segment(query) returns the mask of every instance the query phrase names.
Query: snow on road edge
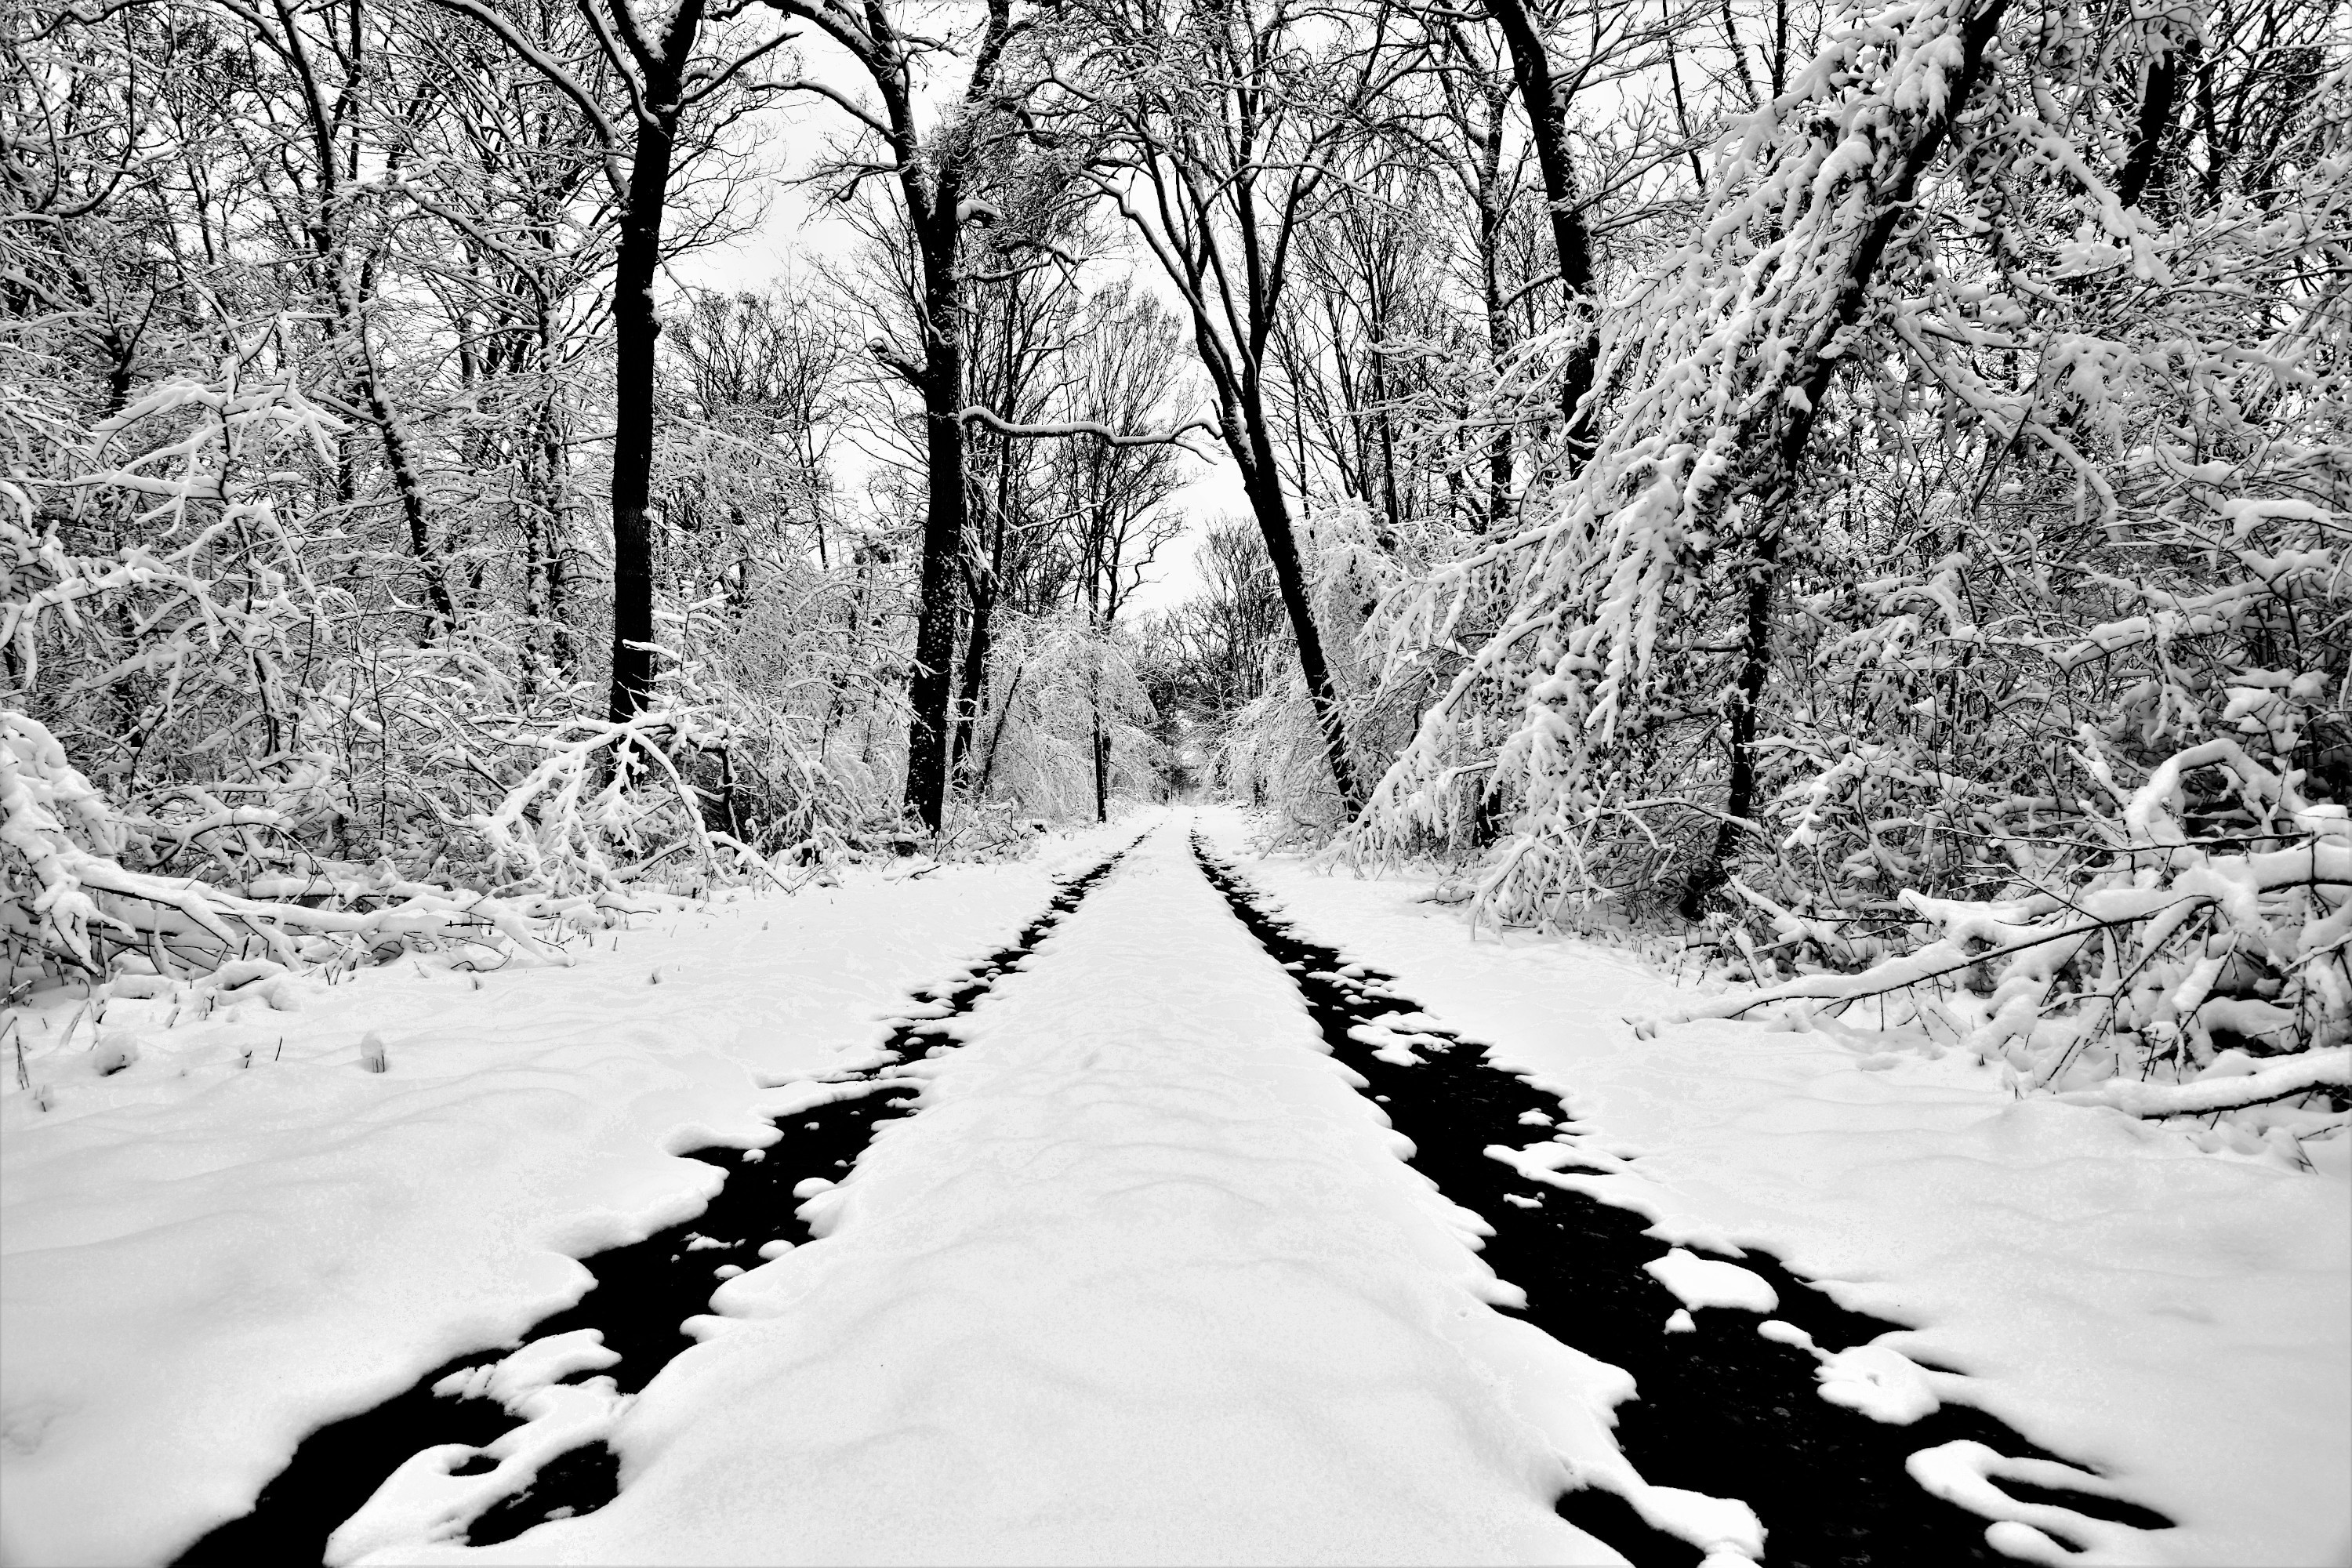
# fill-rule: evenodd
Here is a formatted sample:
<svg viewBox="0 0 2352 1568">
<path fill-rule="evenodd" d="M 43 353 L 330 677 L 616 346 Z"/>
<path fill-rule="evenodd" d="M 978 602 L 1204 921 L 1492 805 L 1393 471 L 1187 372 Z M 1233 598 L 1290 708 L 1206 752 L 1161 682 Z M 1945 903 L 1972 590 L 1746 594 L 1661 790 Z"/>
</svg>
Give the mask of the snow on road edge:
<svg viewBox="0 0 2352 1568">
<path fill-rule="evenodd" d="M 278 985 L 289 1013 L 250 1001 L 167 1029 L 168 1002 L 113 1004 L 106 1034 L 136 1053 L 130 1068 L 102 1077 L 89 1026 L 52 1051 L 77 1002 L 56 996 L 19 1013 L 48 1110 L 7 1079 L 0 1116 L 0 1561 L 64 1565 L 159 1562 L 246 1507 L 310 1429 L 380 1403 L 449 1357 L 503 1342 L 580 1297 L 591 1279 L 576 1258 L 641 1237 L 698 1211 L 719 1179 L 716 1168 L 677 1152 L 707 1144 L 764 1145 L 777 1136 L 765 1119 L 809 1091 L 759 1086 L 870 1059 L 909 989 L 944 979 L 1008 940 L 1051 898 L 1052 881 L 1132 837 L 1136 823 L 1046 842 L 1030 860 L 1008 865 L 848 868 L 837 888 L 750 894 L 600 935 L 577 966 L 455 973 L 450 955 L 417 955 L 330 986 L 314 978 Z M 386 1071 L 363 1071 L 363 1037 L 381 1040 Z"/>
<path fill-rule="evenodd" d="M 2152 1538 L 2179 1564 L 2342 1564 L 2352 1558 L 2352 1197 L 2338 1144 L 2321 1174 L 2290 1173 L 2264 1162 L 2200 1152 L 2180 1135 L 2108 1110 L 2014 1098 L 1974 1059 L 1877 1050 L 1870 1040 L 1711 1021 L 1668 1027 L 1642 1041 L 1624 1018 L 1668 1011 L 1677 994 L 1664 977 L 1627 955 L 1563 940 L 1470 933 L 1458 912 L 1423 901 L 1430 879 L 1370 879 L 1246 852 L 1247 821 L 1237 813 L 1207 813 L 1203 826 L 1302 933 L 1398 976 L 1402 992 L 1571 1102 L 1596 1149 L 1632 1162 L 1620 1174 L 1561 1178 L 1653 1218 L 1660 1239 L 1723 1250 L 1763 1247 L 1849 1306 L 1914 1326 L 1880 1342 L 1966 1373 L 1963 1395 L 2069 1459 L 2094 1464 L 2181 1526 Z"/>
</svg>

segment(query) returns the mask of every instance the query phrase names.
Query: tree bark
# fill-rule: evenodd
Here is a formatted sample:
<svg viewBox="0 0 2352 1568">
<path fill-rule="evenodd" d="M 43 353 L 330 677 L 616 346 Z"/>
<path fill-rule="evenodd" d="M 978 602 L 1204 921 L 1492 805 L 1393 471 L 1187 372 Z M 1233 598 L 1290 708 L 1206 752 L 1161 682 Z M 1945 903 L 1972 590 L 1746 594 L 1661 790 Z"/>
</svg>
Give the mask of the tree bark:
<svg viewBox="0 0 2352 1568">
<path fill-rule="evenodd" d="M 1110 738 L 1104 732 L 1098 707 L 1093 721 L 1092 748 L 1094 769 L 1096 819 L 1098 824 L 1107 823 L 1108 769 L 1111 749 Z"/>
<path fill-rule="evenodd" d="M 1489 118 L 1480 146 L 1479 181 L 1475 193 L 1481 292 L 1490 363 L 1499 374 L 1509 350 L 1509 331 L 1500 275 L 1500 242 L 1506 216 L 1499 199 L 1500 166 L 1504 119 L 1502 103 L 1488 99 Z M 1515 467 L 1513 432 L 1508 422 L 1497 419 L 1487 447 L 1487 496 L 1483 531 L 1502 532 L 1508 525 L 1512 513 L 1512 485 Z"/>
<path fill-rule="evenodd" d="M 975 586 L 971 595 L 971 604 L 959 695 L 950 769 L 952 776 L 968 777 L 972 738 L 982 711 L 992 646 L 994 592 Z"/>
<path fill-rule="evenodd" d="M 1962 61 L 1948 81 L 1942 112 L 1920 121 L 1849 253 L 1827 310 L 1815 319 L 1789 373 L 1756 398 L 1734 449 L 1766 453 L 1753 477 L 1739 488 L 1760 519 L 1744 584 L 1743 619 L 1734 700 L 1726 717 L 1729 762 L 1726 810 L 1706 856 L 1694 867 L 1678 903 L 1685 918 L 1696 919 L 1706 897 L 1726 883 L 1738 834 L 1753 810 L 1758 776 L 1756 748 L 1761 701 L 1769 673 L 1775 627 L 1772 611 L 1780 560 L 1794 510 L 1806 450 L 1842 355 L 1832 352 L 1842 332 L 1859 320 L 1896 226 L 1913 205 L 1919 179 L 1939 153 L 1982 77 L 1987 51 L 2009 1 L 1990 0 L 1961 27 Z"/>
<path fill-rule="evenodd" d="M 2162 57 L 2149 60 L 2141 96 L 2131 151 L 2118 180 L 2116 194 L 2119 204 L 2126 208 L 2141 205 L 2158 168 L 2164 139 L 2171 127 L 2179 85 L 2181 46 L 2172 43 Z"/>
<path fill-rule="evenodd" d="M 953 567 L 966 523 L 965 435 L 961 420 L 962 366 L 959 328 L 940 324 L 954 318 L 953 289 L 933 285 L 929 310 L 936 312 L 928 331 L 933 338 L 924 368 L 928 505 L 919 584 L 919 604 L 915 655 L 916 668 L 909 691 L 912 712 L 905 800 L 927 830 L 937 833 L 943 825 L 958 598 Z M 933 276 L 946 281 L 951 275 L 951 261 Z"/>
<path fill-rule="evenodd" d="M 1541 32 L 1525 0 L 1485 0 L 1486 10 L 1504 35 L 1545 191 L 1546 207 L 1561 279 L 1571 313 L 1582 316 L 1588 329 L 1572 349 L 1563 371 L 1559 400 L 1571 464 L 1580 468 L 1593 450 L 1589 421 L 1580 418 L 1579 405 L 1591 388 L 1599 346 L 1587 300 L 1592 284 L 1592 246 L 1577 195 L 1566 134 L 1568 106 L 1553 73 Z"/>
<path fill-rule="evenodd" d="M 665 38 L 665 53 L 646 68 L 644 116 L 639 120 L 619 228 L 614 298 L 615 355 L 614 422 L 610 492 L 613 536 L 613 632 L 608 719 L 625 722 L 648 706 L 654 688 L 654 545 L 650 498 L 655 440 L 656 348 L 660 329 L 653 294 L 661 258 L 661 240 L 680 112 L 680 78 L 699 25 L 702 0 L 682 0 Z"/>
</svg>

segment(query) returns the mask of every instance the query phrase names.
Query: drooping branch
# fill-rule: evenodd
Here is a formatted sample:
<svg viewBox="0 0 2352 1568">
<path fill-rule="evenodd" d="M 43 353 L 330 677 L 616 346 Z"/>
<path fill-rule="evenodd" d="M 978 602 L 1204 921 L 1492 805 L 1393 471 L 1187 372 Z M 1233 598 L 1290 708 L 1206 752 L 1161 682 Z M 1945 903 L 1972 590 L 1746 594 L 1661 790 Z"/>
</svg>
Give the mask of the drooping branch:
<svg viewBox="0 0 2352 1568">
<path fill-rule="evenodd" d="M 1119 431 L 1090 419 L 1024 424 L 1011 423 L 989 408 L 974 405 L 962 409 L 958 417 L 967 425 L 977 424 L 1004 437 L 1028 439 L 1067 437 L 1090 437 L 1108 447 L 1120 447 L 1178 445 L 1192 450 L 1183 438 L 1195 430 L 1216 436 L 1218 427 L 1207 419 L 1194 418 L 1166 431 Z"/>
</svg>

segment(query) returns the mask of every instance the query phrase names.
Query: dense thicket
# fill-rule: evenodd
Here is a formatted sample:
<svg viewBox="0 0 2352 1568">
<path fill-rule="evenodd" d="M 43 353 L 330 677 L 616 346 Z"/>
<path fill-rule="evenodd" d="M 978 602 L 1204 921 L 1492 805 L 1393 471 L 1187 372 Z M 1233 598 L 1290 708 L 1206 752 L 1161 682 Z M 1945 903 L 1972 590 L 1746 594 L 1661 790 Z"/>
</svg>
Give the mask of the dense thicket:
<svg viewBox="0 0 2352 1568">
<path fill-rule="evenodd" d="M 2341 6 L 2069 0 L 1487 0 L 1474 9 L 1404 0 L 991 0 L 979 6 L 605 0 L 132 0 L 8 13 L 0 231 L 5 736 L 0 758 L 9 940 L 42 973 L 194 968 L 502 926 L 513 942 L 658 887 L 767 876 L 908 838 L 977 849 L 1035 816 L 1108 815 L 1117 795 L 1221 788 L 1372 858 L 1439 853 L 1472 866 L 1487 919 L 1686 931 L 1775 993 L 1965 1039 L 2043 1084 L 2234 1073 L 2252 1100 L 2335 1072 L 2352 1015 L 2352 638 L 2346 368 L 2351 16 Z M 695 255 L 757 229 L 777 264 L 747 293 L 688 287 Z M 1237 516 L 1185 521 L 1184 483 L 1212 460 L 1239 475 Z M 1183 560 L 1192 596 L 1139 612 L 1146 568 Z M 759 215 L 786 176 L 819 225 L 802 236 Z"/>
<path fill-rule="evenodd" d="M 2352 835 L 2343 805 L 2352 779 L 2352 422 L 2346 400 L 2347 185 L 2344 15 L 2331 8 L 2165 11 L 1952 0 L 1824 10 L 1787 82 L 1727 127 L 1700 209 L 1655 258 L 1627 271 L 1602 321 L 1596 448 L 1523 528 L 1444 562 L 1385 605 L 1391 679 L 1425 681 L 1433 695 L 1365 831 L 1375 841 L 1476 834 L 1499 813 L 1512 830 L 1480 894 L 1501 918 L 1541 921 L 1606 908 L 1707 918 L 1775 996 L 1882 1001 L 2045 1082 L 2212 1069 L 2247 1072 L 2246 1100 L 2336 1079 L 2352 1008 Z M 2321 1059 L 2266 1074 L 2263 1058 L 2330 1047 Z"/>
<path fill-rule="evenodd" d="M 903 190 L 871 187 L 858 143 L 828 163 L 890 245 L 828 284 L 788 268 L 764 292 L 698 292 L 673 280 L 681 258 L 746 230 L 762 198 L 757 107 L 802 86 L 783 30 L 762 13 L 472 3 L 243 5 L 162 0 L 110 7 L 13 7 L 6 16 L 0 313 L 0 558 L 7 706 L 0 775 L 8 942 L 26 974 L 186 970 L 501 930 L 511 939 L 657 888 L 765 876 L 895 837 L 928 682 L 963 678 L 952 742 L 969 800 L 999 805 L 946 825 L 965 849 L 1003 838 L 1005 817 L 1105 808 L 1115 778 L 1149 789 L 1152 750 L 1118 626 L 1140 565 L 1165 538 L 1173 466 L 1166 445 L 1054 441 L 1024 418 L 1132 432 L 1181 414 L 1170 318 L 1150 300 L 1082 278 L 1085 214 L 1014 150 L 989 142 L 967 153 L 977 197 L 946 218 L 974 232 L 954 278 L 952 384 L 889 384 L 941 331 Z M 942 397 L 967 470 L 943 554 L 926 489 Z M 933 426 L 932 451 L 891 449 L 910 417 Z"/>
</svg>

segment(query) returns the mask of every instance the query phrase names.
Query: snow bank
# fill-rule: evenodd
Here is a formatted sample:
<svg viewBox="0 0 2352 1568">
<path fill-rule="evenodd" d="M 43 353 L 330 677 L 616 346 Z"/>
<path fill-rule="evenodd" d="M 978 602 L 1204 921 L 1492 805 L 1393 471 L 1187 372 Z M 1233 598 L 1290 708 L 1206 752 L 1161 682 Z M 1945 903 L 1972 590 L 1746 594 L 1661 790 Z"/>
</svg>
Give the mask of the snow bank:
<svg viewBox="0 0 2352 1568">
<path fill-rule="evenodd" d="M 677 1150 L 772 1142 L 772 1114 L 809 1091 L 766 1084 L 872 1058 L 905 994 L 1004 943 L 1051 898 L 1051 875 L 1087 863 L 1133 827 L 1062 843 L 1024 865 L 849 870 L 837 888 L 751 895 L 599 935 L 579 965 L 472 974 L 428 954 L 329 985 L 316 979 L 274 982 L 278 1007 L 235 1000 L 201 1019 L 170 994 L 108 1007 L 107 1037 L 136 1042 L 131 1065 L 103 1077 L 88 1020 L 59 1043 L 78 1004 L 55 995 L 18 1014 L 34 1090 L 0 1089 L 0 1477 L 6 1497 L 0 1560 L 48 1565 L 166 1560 L 212 1525 L 244 1511 L 308 1431 L 379 1403 L 452 1356 L 512 1340 L 533 1321 L 579 1299 L 591 1279 L 575 1258 L 690 1216 L 716 1187 L 719 1172 Z M 380 1040 L 384 1070 L 362 1071 L 363 1037 Z"/>
<path fill-rule="evenodd" d="M 2178 1564 L 2342 1564 L 2352 1549 L 2352 1197 L 2342 1140 L 2309 1145 L 2323 1172 L 2294 1173 L 2269 1160 L 2200 1152 L 2181 1133 L 2105 1109 L 2011 1098 L 1999 1071 L 1965 1054 L 1887 1053 L 1861 1033 L 1780 1032 L 1720 1021 L 1686 1023 L 1639 1040 L 1625 1016 L 1664 1013 L 1688 995 L 1626 956 L 1565 941 L 1469 932 L 1459 913 L 1423 901 L 1427 879 L 1366 880 L 1242 854 L 1239 868 L 1312 938 L 1398 976 L 1402 993 L 1571 1100 L 1587 1150 L 1611 1172 L 1551 1177 L 1653 1217 L 1660 1239 L 1717 1249 L 1765 1247 L 1847 1305 L 1915 1326 L 1879 1345 L 1968 1375 L 1925 1377 L 1945 1397 L 1981 1405 L 2055 1452 L 2105 1471 L 2126 1494 L 2176 1517 L 2181 1528 L 2144 1538 Z M 1892 1364 L 1844 1363 L 1827 1376 L 1825 1394 L 1897 1415 L 1924 1394 Z M 1224 845 L 1242 847 L 1243 819 L 1218 815 L 1208 824 Z"/>
</svg>

